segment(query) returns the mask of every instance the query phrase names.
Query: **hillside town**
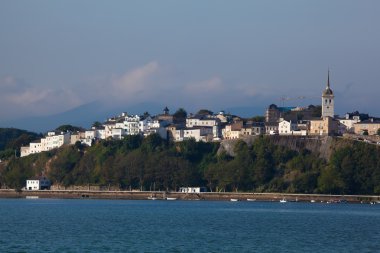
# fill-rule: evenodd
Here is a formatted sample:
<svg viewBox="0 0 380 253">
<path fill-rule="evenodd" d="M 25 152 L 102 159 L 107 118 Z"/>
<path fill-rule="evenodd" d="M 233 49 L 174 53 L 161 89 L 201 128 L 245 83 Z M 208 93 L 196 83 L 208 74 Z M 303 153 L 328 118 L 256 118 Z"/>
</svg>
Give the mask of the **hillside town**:
<svg viewBox="0 0 380 253">
<path fill-rule="evenodd" d="M 21 157 L 54 149 L 63 145 L 79 143 L 90 146 L 97 140 L 114 139 L 121 139 L 128 135 L 140 135 L 147 136 L 154 133 L 159 135 L 164 139 L 178 142 L 192 138 L 197 141 L 210 142 L 243 138 L 246 136 L 265 135 L 325 136 L 342 135 L 353 135 L 372 136 L 379 135 L 380 119 L 357 111 L 350 113 L 346 113 L 343 118 L 335 115 L 334 94 L 330 86 L 330 79 L 328 72 L 327 84 L 321 95 L 321 106 L 295 107 L 282 107 L 272 104 L 266 109 L 265 116 L 248 119 L 222 112 L 215 114 L 207 110 L 201 110 L 197 113 L 187 115 L 185 110 L 180 111 L 181 117 L 175 117 L 166 106 L 161 114 L 152 116 L 147 113 L 143 115 L 131 115 L 125 112 L 102 123 L 96 122 L 91 129 L 74 132 L 63 132 L 51 131 L 42 139 L 30 143 L 29 146 L 21 147 Z M 380 144 L 376 139 L 374 144 Z"/>
</svg>

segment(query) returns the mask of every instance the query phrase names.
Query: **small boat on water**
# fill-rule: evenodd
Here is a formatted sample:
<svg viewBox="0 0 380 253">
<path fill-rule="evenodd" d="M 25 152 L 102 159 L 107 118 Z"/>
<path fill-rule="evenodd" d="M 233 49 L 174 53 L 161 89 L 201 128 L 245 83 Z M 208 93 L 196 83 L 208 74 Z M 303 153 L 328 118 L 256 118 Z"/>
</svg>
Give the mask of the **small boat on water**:
<svg viewBox="0 0 380 253">
<path fill-rule="evenodd" d="M 256 201 L 256 199 L 252 199 L 248 198 L 247 201 L 254 202 L 252 201 Z"/>
<path fill-rule="evenodd" d="M 171 197 L 167 197 L 166 200 L 171 200 L 172 201 L 177 200 L 177 198 Z"/>
<path fill-rule="evenodd" d="M 280 203 L 286 203 L 288 201 L 284 198 L 280 200 Z"/>
<path fill-rule="evenodd" d="M 231 200 L 229 201 L 236 202 L 240 200 L 232 198 L 233 199 L 229 199 Z"/>
<path fill-rule="evenodd" d="M 149 200 L 157 200 L 157 198 L 155 197 L 148 197 Z"/>
<path fill-rule="evenodd" d="M 24 198 L 29 199 L 39 199 L 39 196 L 27 196 Z"/>
<path fill-rule="evenodd" d="M 310 202 L 313 203 L 317 202 L 316 201 L 312 199 Z"/>
</svg>

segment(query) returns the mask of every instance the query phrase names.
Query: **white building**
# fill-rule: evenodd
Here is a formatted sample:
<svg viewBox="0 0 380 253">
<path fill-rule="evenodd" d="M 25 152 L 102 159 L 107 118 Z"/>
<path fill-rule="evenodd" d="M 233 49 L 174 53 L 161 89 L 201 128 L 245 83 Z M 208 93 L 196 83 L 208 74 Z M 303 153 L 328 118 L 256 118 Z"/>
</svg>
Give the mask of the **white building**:
<svg viewBox="0 0 380 253">
<path fill-rule="evenodd" d="M 278 133 L 281 135 L 292 135 L 295 130 L 296 130 L 297 126 L 297 124 L 295 124 L 291 121 L 287 121 L 283 119 L 280 119 L 278 130 Z"/>
<path fill-rule="evenodd" d="M 198 117 L 191 117 L 186 119 L 186 127 L 189 128 L 202 126 L 203 127 L 212 127 L 218 125 L 219 125 L 219 119 L 215 119 Z"/>
<path fill-rule="evenodd" d="M 29 148 L 27 147 L 22 147 L 20 152 L 22 157 L 32 154 L 39 153 L 43 151 L 47 151 L 52 150 L 52 149 L 61 147 L 61 146 L 66 144 L 70 144 L 71 140 L 71 134 L 68 132 L 55 135 L 55 132 L 48 132 L 48 134 L 46 137 L 36 141 L 34 141 L 29 144 Z"/>
<path fill-rule="evenodd" d="M 231 124 L 227 125 L 226 125 L 224 129 L 222 129 L 222 132 L 223 138 L 228 140 L 231 139 L 237 139 L 241 137 L 242 133 L 243 125 L 243 121 L 238 121 Z"/>
<path fill-rule="evenodd" d="M 155 133 L 160 135 L 161 138 L 166 140 L 168 137 L 168 130 L 167 132 L 166 128 L 162 127 L 157 127 L 159 128 L 150 127 L 152 128 L 146 129 L 143 133 L 144 137 L 146 137 L 150 135 Z"/>
<path fill-rule="evenodd" d="M 95 136 L 96 138 L 101 139 L 106 139 L 107 137 L 107 130 L 106 132 L 105 128 L 99 128 L 101 129 L 96 129 Z"/>
<path fill-rule="evenodd" d="M 360 115 L 352 115 L 352 117 L 350 113 L 347 113 L 344 119 L 339 119 L 340 124 L 344 126 L 345 128 L 345 132 L 354 133 L 354 124 L 361 122 L 361 120 Z"/>
<path fill-rule="evenodd" d="M 39 178 L 27 180 L 26 183 L 26 189 L 29 190 L 41 190 L 50 189 L 51 184 L 50 180 L 49 180 L 45 177 L 39 177 Z"/>
<path fill-rule="evenodd" d="M 56 132 L 49 132 L 47 137 L 41 139 L 42 152 L 43 151 L 47 151 L 51 150 L 55 148 L 58 148 L 65 144 L 70 144 L 71 140 L 71 134 L 68 132 L 64 133 L 62 132 L 59 134 L 54 133 Z"/>
<path fill-rule="evenodd" d="M 112 131 L 112 138 L 114 139 L 121 140 L 125 134 L 125 130 L 121 128 L 113 128 Z"/>
<path fill-rule="evenodd" d="M 72 134 L 71 133 L 70 140 L 70 144 L 73 145 L 78 141 L 81 141 L 81 139 L 84 139 L 84 131 L 82 135 L 80 133 Z"/>
<path fill-rule="evenodd" d="M 148 117 L 144 119 L 139 121 L 139 131 L 143 133 L 147 130 L 154 128 L 155 129 L 162 127 L 168 124 L 167 122 L 164 122 L 157 119 L 154 119 L 149 116 L 150 117 Z"/>
<path fill-rule="evenodd" d="M 230 115 L 226 115 L 224 111 L 220 111 L 215 117 L 221 121 L 219 122 L 225 123 L 229 122 L 230 118 L 231 118 Z"/>
<path fill-rule="evenodd" d="M 205 187 L 181 187 L 179 190 L 179 192 L 186 193 L 196 193 L 207 192 L 207 188 Z"/>
<path fill-rule="evenodd" d="M 183 141 L 184 139 L 184 129 L 180 128 L 181 129 L 174 128 L 176 129 L 172 130 L 173 135 L 173 139 L 176 141 Z"/>
<path fill-rule="evenodd" d="M 21 147 L 20 154 L 21 157 L 28 156 L 30 153 L 30 146 L 25 146 L 27 147 Z"/>
<path fill-rule="evenodd" d="M 42 147 L 41 140 L 39 140 L 31 142 L 29 148 L 30 146 L 29 153 L 29 154 L 33 154 L 42 152 Z"/>
<path fill-rule="evenodd" d="M 135 135 L 139 134 L 140 130 L 139 129 L 140 117 L 137 115 L 133 116 L 126 116 L 124 122 L 124 127 L 126 136 L 127 135 Z"/>
<path fill-rule="evenodd" d="M 240 138 L 242 133 L 241 132 L 242 128 L 238 129 L 234 129 L 231 125 L 227 125 L 222 131 L 223 138 L 227 140 L 236 139 Z"/>
<path fill-rule="evenodd" d="M 207 142 L 212 140 L 213 138 L 213 129 L 210 127 L 193 127 L 195 128 L 190 128 L 180 129 L 176 130 L 175 142 L 176 141 L 180 141 L 187 140 L 192 138 L 196 140 L 198 143 L 198 141 L 202 141 Z"/>
<path fill-rule="evenodd" d="M 270 135 L 274 135 L 278 134 L 278 132 L 279 124 L 275 122 L 265 122 L 265 130 L 266 134 Z"/>
<path fill-rule="evenodd" d="M 100 139 L 106 139 L 112 137 L 112 129 L 116 128 L 116 123 L 112 122 L 108 122 L 110 121 L 106 122 L 103 126 L 104 126 L 104 135 L 101 137 L 105 137 Z"/>
<path fill-rule="evenodd" d="M 260 135 L 265 133 L 265 128 L 264 123 L 256 122 L 254 122 L 243 126 L 240 131 L 241 135 L 245 136 Z"/>
<path fill-rule="evenodd" d="M 96 130 L 86 130 L 85 133 L 85 139 L 95 139 L 96 135 Z"/>
</svg>

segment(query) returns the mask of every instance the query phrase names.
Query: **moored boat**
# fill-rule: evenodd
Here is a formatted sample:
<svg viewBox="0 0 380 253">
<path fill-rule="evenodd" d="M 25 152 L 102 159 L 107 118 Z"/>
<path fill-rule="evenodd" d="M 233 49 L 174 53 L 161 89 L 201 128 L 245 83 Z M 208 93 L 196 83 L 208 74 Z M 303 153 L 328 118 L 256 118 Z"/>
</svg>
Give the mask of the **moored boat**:
<svg viewBox="0 0 380 253">
<path fill-rule="evenodd" d="M 37 199 L 40 197 L 38 196 L 27 196 L 24 198 L 29 199 Z"/>
</svg>

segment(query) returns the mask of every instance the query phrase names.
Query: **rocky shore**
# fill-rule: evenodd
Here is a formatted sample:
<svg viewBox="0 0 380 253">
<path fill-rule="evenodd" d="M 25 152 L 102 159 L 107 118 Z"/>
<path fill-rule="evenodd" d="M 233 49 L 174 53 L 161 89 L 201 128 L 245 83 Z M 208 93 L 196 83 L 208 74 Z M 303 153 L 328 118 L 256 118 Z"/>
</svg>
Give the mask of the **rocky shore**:
<svg viewBox="0 0 380 253">
<path fill-rule="evenodd" d="M 0 198 L 49 198 L 72 199 L 113 199 L 136 200 L 144 200 L 151 199 L 164 200 L 168 198 L 170 199 L 183 200 L 198 200 L 221 201 L 230 201 L 231 199 L 237 201 L 277 201 L 284 200 L 288 202 L 315 202 L 340 203 L 344 202 L 357 203 L 380 203 L 380 196 L 356 195 L 335 195 L 313 194 L 296 194 L 274 193 L 264 193 L 220 192 L 185 193 L 175 192 L 153 191 L 103 191 L 69 190 L 52 190 L 30 191 L 19 191 L 8 189 L 2 189 L 0 192 Z"/>
</svg>

